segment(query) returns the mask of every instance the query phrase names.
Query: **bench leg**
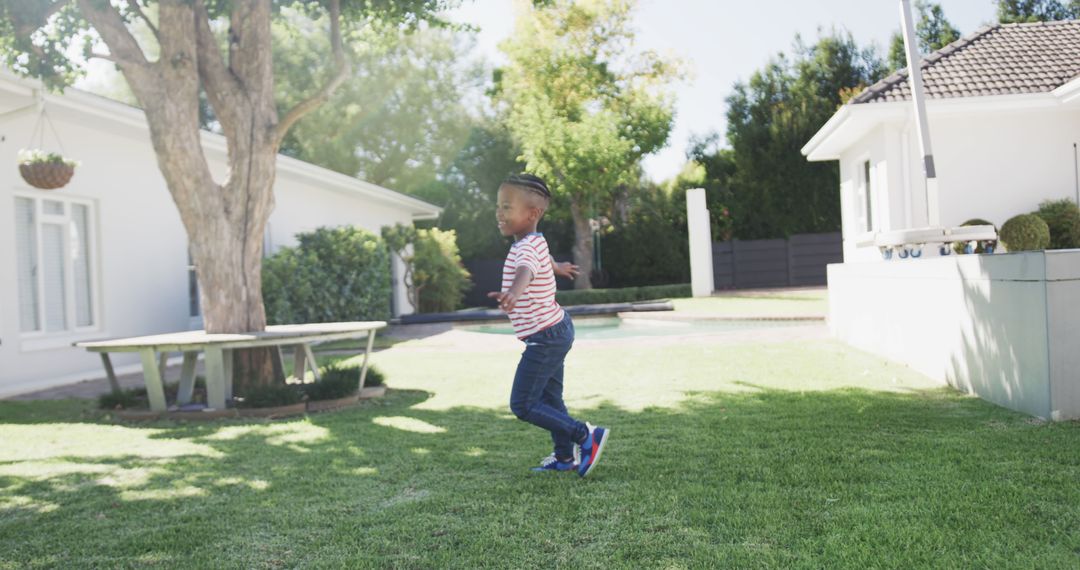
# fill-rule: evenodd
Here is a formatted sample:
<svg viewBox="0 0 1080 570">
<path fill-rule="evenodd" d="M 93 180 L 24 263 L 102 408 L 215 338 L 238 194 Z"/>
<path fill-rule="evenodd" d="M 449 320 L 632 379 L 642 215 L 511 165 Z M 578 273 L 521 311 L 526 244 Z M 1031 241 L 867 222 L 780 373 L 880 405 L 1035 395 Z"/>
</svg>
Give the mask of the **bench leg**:
<svg viewBox="0 0 1080 570">
<path fill-rule="evenodd" d="M 166 403 L 163 385 L 158 366 L 155 357 L 155 351 L 152 349 L 143 349 L 139 351 L 140 353 L 143 367 L 144 381 L 146 387 L 151 410 L 156 411 L 166 411 Z"/>
<path fill-rule="evenodd" d="M 119 392 L 121 389 L 116 376 L 110 357 L 108 353 L 102 352 L 100 356 L 103 363 L 108 381 L 113 392 Z"/>
<path fill-rule="evenodd" d="M 182 405 L 190 403 L 193 396 L 195 372 L 195 368 L 198 354 L 195 352 L 184 352 L 179 389 L 177 399 L 177 404 Z"/>
<path fill-rule="evenodd" d="M 314 380 L 316 382 L 320 380 L 317 362 L 310 347 L 309 343 L 304 343 L 303 348 L 309 366 L 313 374 Z"/>
<path fill-rule="evenodd" d="M 232 398 L 233 394 L 233 374 L 234 370 L 233 361 L 233 357 L 235 350 L 231 349 L 225 349 L 223 353 L 224 379 L 225 395 L 226 401 Z"/>
<path fill-rule="evenodd" d="M 226 409 L 225 384 L 225 371 L 223 351 L 221 348 L 213 346 L 207 346 L 205 350 L 206 384 L 207 382 L 207 403 L 210 408 L 221 410 Z"/>
<path fill-rule="evenodd" d="M 293 355 L 294 359 L 293 366 L 293 375 L 299 383 L 304 383 L 305 379 L 306 365 L 306 356 L 305 345 L 293 345 Z"/>
<path fill-rule="evenodd" d="M 167 352 L 161 352 L 158 356 L 158 362 L 159 374 L 164 384 L 166 380 L 166 374 L 167 364 L 169 353 Z"/>
<path fill-rule="evenodd" d="M 375 330 L 369 330 L 367 338 L 366 348 L 360 374 L 359 387 L 361 391 L 364 387 L 365 381 L 369 363 L 369 358 L 373 348 L 373 343 L 375 336 Z"/>
</svg>

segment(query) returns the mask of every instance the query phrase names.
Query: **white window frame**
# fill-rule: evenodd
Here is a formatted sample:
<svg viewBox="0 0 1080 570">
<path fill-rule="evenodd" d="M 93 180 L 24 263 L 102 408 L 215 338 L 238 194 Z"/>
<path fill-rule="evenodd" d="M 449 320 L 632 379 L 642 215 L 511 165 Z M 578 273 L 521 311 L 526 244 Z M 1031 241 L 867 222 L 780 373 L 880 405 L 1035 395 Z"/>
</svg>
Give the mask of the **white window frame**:
<svg viewBox="0 0 1080 570">
<path fill-rule="evenodd" d="M 39 321 L 42 330 L 32 331 L 19 330 L 20 348 L 24 351 L 29 351 L 69 346 L 72 340 L 103 331 L 102 288 L 99 269 L 101 261 L 98 234 L 98 209 L 95 200 L 67 195 L 44 195 L 40 192 L 26 192 L 15 190 L 10 200 L 29 199 L 34 205 L 36 250 L 38 267 L 43 267 L 43 225 L 47 223 L 61 223 L 68 229 L 72 220 L 72 205 L 80 205 L 87 208 L 87 251 L 90 259 L 87 265 L 92 324 L 78 327 L 76 310 L 75 272 L 69 257 L 66 261 L 64 281 L 66 318 L 69 325 L 64 330 L 52 331 L 47 330 L 45 311 L 45 281 L 40 272 L 37 282 Z M 65 203 L 64 215 L 45 214 L 43 205 L 46 200 Z M 70 252 L 71 244 L 70 233 L 64 232 L 65 250 Z M 18 319 L 21 323 L 21 314 Z"/>
<path fill-rule="evenodd" d="M 856 162 L 855 169 L 855 201 L 854 199 L 856 232 L 861 241 L 871 240 L 878 229 L 874 215 L 876 210 L 874 206 L 877 202 L 875 178 L 876 168 L 869 155 L 864 155 Z"/>
</svg>

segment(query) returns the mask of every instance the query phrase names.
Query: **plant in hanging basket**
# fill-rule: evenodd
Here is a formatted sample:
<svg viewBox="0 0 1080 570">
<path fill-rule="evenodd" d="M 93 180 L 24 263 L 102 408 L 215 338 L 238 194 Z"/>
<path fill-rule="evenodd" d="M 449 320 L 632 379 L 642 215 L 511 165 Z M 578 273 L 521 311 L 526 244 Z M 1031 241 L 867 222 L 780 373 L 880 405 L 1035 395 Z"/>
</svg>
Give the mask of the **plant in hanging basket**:
<svg viewBox="0 0 1080 570">
<path fill-rule="evenodd" d="M 65 186 L 71 179 L 78 162 L 66 159 L 61 154 L 48 152 L 39 149 L 29 150 L 24 150 L 19 151 L 18 160 L 19 171 L 22 177 L 28 184 L 40 189 L 53 189 Z"/>
</svg>

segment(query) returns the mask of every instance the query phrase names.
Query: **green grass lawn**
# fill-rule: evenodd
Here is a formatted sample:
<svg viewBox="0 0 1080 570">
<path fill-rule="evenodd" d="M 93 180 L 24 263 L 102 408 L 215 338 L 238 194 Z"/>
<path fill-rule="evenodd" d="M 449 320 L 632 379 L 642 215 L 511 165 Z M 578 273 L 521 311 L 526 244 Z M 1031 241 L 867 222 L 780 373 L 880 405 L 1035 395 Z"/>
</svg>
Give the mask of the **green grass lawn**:
<svg viewBox="0 0 1080 570">
<path fill-rule="evenodd" d="M 712 297 L 676 299 L 672 301 L 677 311 L 720 317 L 773 316 L 825 316 L 827 312 L 827 291 L 823 289 L 809 289 L 805 290 L 784 290 L 753 292 L 731 292 Z"/>
<path fill-rule="evenodd" d="M 115 424 L 82 402 L 0 402 L 0 568 L 146 567 L 259 568 L 301 567 L 462 568 L 586 567 L 591 568 L 1076 568 L 1080 560 L 1080 423 L 1047 424 L 938 387 L 914 372 L 830 341 L 740 344 L 702 340 L 578 344 L 567 361 L 567 400 L 572 412 L 614 430 L 603 461 L 585 481 L 571 474 L 533 475 L 527 470 L 551 450 L 545 433 L 513 418 L 505 405 L 518 347 L 486 337 L 466 348 L 438 338 L 400 343 L 372 357 L 392 388 L 386 398 L 349 410 L 287 421 L 225 421 L 209 424 Z"/>
</svg>

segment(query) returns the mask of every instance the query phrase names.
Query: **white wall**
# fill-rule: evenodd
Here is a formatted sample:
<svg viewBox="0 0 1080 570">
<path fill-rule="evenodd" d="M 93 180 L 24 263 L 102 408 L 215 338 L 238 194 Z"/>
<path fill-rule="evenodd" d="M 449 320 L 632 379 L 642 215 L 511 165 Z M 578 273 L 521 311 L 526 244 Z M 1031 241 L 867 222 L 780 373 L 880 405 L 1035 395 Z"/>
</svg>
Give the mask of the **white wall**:
<svg viewBox="0 0 1080 570">
<path fill-rule="evenodd" d="M 186 233 L 158 167 L 146 127 L 131 119 L 132 109 L 106 102 L 104 116 L 60 104 L 47 106 L 67 155 L 82 162 L 70 184 L 51 193 L 26 186 L 15 166 L 18 149 L 30 146 L 36 118 L 34 113 L 0 119 L 0 195 L 0 397 L 104 375 L 99 356 L 70 346 L 78 340 L 151 334 L 190 329 Z M 20 193 L 36 197 L 81 198 L 94 204 L 97 246 L 91 257 L 97 274 L 99 317 L 96 329 L 73 335 L 27 335 L 20 333 L 14 225 L 14 196 Z M 350 190 L 350 180 L 324 184 L 296 169 L 280 168 L 275 188 L 277 204 L 270 220 L 270 241 L 275 248 L 295 243 L 294 234 L 321 226 L 356 225 L 378 234 L 382 225 L 411 222 L 415 205 L 403 204 L 397 195 L 380 189 L 373 194 Z M 0 89 L 0 113 L 33 102 L 29 97 Z M 216 173 L 225 171 L 223 149 L 209 148 L 206 155 Z M 132 355 L 113 355 L 118 368 L 138 362 Z M 394 292 L 402 299 L 406 298 L 400 282 Z M 411 311 L 407 305 L 398 308 Z"/>
<path fill-rule="evenodd" d="M 930 109 L 930 129 L 939 185 L 941 225 L 954 226 L 972 218 L 983 218 L 999 226 L 1012 216 L 1033 211 L 1042 200 L 1076 197 L 1073 143 L 1080 142 L 1080 109 L 1057 106 L 1004 110 L 980 109 L 975 112 L 954 104 Z M 875 247 L 859 247 L 861 236 L 855 230 L 857 215 L 855 197 L 863 160 L 869 158 L 874 166 L 878 211 L 882 230 L 927 226 L 924 179 L 920 151 L 913 121 L 882 123 L 841 154 L 840 167 L 845 262 L 881 260 Z M 936 250 L 928 247 L 923 256 L 936 256 Z"/>
<path fill-rule="evenodd" d="M 986 255 L 966 255 L 877 263 L 846 263 L 829 265 L 829 325 L 834 336 L 854 346 L 908 366 L 942 382 L 1009 408 L 1052 420 L 1080 419 L 1080 354 L 1074 346 L 1080 330 L 1080 307 L 1074 302 L 1080 291 L 1080 250 Z"/>
</svg>

